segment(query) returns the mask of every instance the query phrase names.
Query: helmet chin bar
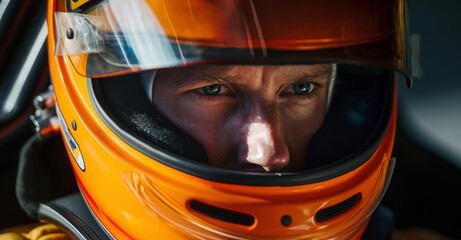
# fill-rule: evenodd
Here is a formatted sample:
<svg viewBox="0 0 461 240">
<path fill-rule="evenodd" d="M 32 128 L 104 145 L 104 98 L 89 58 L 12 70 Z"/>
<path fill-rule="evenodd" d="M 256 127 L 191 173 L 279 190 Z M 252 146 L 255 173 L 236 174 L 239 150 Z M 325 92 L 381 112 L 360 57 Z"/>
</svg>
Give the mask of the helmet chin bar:
<svg viewBox="0 0 461 240">
<path fill-rule="evenodd" d="M 330 199 L 326 198 L 322 202 L 317 204 L 318 208 L 310 208 L 300 199 L 292 200 L 295 204 L 289 200 L 271 201 L 269 197 L 260 196 L 256 201 L 263 201 L 267 203 L 259 208 L 270 209 L 275 213 L 258 217 L 258 213 L 258 207 L 252 204 L 253 198 L 247 201 L 248 206 L 241 202 L 235 203 L 239 209 L 247 209 L 246 215 L 254 217 L 255 221 L 247 228 L 240 231 L 232 231 L 221 226 L 228 224 L 219 213 L 225 213 L 221 210 L 206 215 L 191 208 L 191 203 L 195 201 L 197 197 L 192 195 L 180 200 L 173 198 L 145 174 L 133 172 L 121 173 L 122 178 L 130 191 L 153 218 L 162 223 L 185 238 L 190 239 L 200 238 L 211 239 L 266 239 L 271 236 L 280 239 L 350 239 L 368 222 L 369 218 L 380 202 L 389 184 L 395 164 L 395 158 L 384 161 L 377 175 L 373 189 L 369 192 L 362 192 L 364 198 L 355 203 L 349 210 L 343 213 L 346 217 L 340 214 L 330 221 L 318 222 L 313 215 L 329 207 L 327 205 Z M 281 205 L 285 205 L 284 212 L 291 212 L 291 207 L 306 214 L 302 216 L 303 220 L 293 218 L 293 224 L 284 225 L 280 218 L 281 214 L 276 207 Z M 230 194 L 227 199 L 231 201 L 247 196 L 234 192 L 219 192 L 225 189 L 212 189 L 210 195 Z M 273 232 L 280 233 L 275 235 L 252 234 L 252 230 L 260 228 L 267 230 L 268 226 L 258 226 L 268 222 L 272 221 L 271 227 Z M 224 206 L 223 211 L 235 212 L 239 213 L 242 210 L 234 211 Z M 305 228 L 307 233 L 300 233 L 296 230 Z M 233 204 L 228 202 L 222 204 L 228 206 Z M 340 219 L 340 221 L 333 220 Z"/>
<path fill-rule="evenodd" d="M 185 215 L 181 215 L 172 204 L 174 202 L 165 202 L 165 198 L 146 199 L 146 192 L 138 191 L 141 189 L 135 188 L 147 183 L 144 175 L 143 180 L 137 181 L 139 176 L 135 173 L 127 174 L 122 173 L 122 177 L 130 190 L 151 215 L 165 224 L 170 226 L 172 230 L 177 231 L 182 236 L 189 239 L 202 237 L 209 239 L 223 238 L 232 239 L 266 239 L 270 236 L 258 236 L 246 235 L 239 233 L 222 233 L 218 231 L 219 227 L 213 226 L 213 224 L 201 219 L 201 214 L 189 209 L 186 214 L 193 216 L 194 220 L 188 220 Z M 75 193 L 54 200 L 50 202 L 39 204 L 37 212 L 38 218 L 50 222 L 59 226 L 70 236 L 76 239 L 88 240 L 101 239 L 99 240 L 116 239 L 104 226 L 90 207 L 90 205 L 80 193 Z M 380 195 L 375 190 L 368 200 L 358 203 L 363 205 L 358 209 L 353 217 L 357 217 L 361 212 L 366 211 L 366 213 L 362 216 L 363 220 L 356 224 L 356 230 L 352 229 L 345 230 L 341 232 L 336 236 L 325 236 L 323 232 L 307 236 L 297 236 L 277 237 L 277 239 L 350 239 L 354 237 L 360 237 L 363 232 L 363 228 L 368 222 L 371 214 L 380 202 L 389 183 L 395 163 L 395 159 L 391 159 L 384 164 L 375 188 L 381 187 L 384 189 Z M 164 208 L 154 205 L 156 204 L 164 205 L 169 203 L 171 206 Z M 174 214 L 177 218 L 168 216 L 172 211 Z M 383 183 L 378 183 L 382 180 L 383 174 L 386 175 Z M 166 211 L 152 211 L 155 209 L 166 209 Z M 280 221 L 276 216 L 273 221 Z M 139 186 L 134 186 L 136 181 L 138 182 Z M 181 206 L 182 210 L 188 206 Z M 366 209 L 370 204 L 372 208 Z M 152 186 L 148 186 L 150 191 Z M 149 197 L 154 196 L 149 193 Z M 338 225 L 342 225 L 346 220 Z"/>
</svg>

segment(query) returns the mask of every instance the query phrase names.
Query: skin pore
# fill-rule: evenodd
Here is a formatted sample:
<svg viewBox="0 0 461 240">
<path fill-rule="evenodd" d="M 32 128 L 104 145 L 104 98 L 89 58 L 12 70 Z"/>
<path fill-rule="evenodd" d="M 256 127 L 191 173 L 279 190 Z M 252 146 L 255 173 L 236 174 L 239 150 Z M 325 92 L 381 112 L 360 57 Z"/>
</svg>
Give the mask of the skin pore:
<svg viewBox="0 0 461 240">
<path fill-rule="evenodd" d="M 306 151 L 312 137 L 322 125 L 327 109 L 328 90 L 333 69 L 331 64 L 318 64 L 314 65 L 224 65 L 202 66 L 158 70 L 153 87 L 153 102 L 156 108 L 171 121 L 201 144 L 206 151 L 210 166 L 233 170 L 253 172 L 295 172 L 303 169 Z"/>
</svg>

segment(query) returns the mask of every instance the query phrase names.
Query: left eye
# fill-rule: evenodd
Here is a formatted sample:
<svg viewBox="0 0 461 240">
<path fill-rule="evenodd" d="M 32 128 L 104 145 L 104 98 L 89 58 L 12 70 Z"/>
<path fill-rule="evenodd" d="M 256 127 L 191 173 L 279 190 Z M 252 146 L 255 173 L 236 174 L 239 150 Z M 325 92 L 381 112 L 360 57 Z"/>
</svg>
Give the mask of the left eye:
<svg viewBox="0 0 461 240">
<path fill-rule="evenodd" d="M 201 92 L 203 92 L 203 94 L 210 95 L 217 95 L 221 93 L 222 87 L 220 84 L 215 84 L 213 85 L 209 85 L 201 88 Z"/>
<path fill-rule="evenodd" d="M 293 93 L 299 95 L 304 95 L 309 93 L 313 91 L 314 89 L 314 84 L 309 82 L 305 82 L 303 83 L 295 83 L 292 85 Z"/>
</svg>

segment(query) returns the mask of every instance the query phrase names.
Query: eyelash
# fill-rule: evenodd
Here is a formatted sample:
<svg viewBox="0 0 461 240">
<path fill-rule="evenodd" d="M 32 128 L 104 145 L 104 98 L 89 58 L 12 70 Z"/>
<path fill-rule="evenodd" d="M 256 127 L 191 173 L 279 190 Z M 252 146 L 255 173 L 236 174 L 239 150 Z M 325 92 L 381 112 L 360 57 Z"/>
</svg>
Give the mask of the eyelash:
<svg viewBox="0 0 461 240">
<path fill-rule="evenodd" d="M 220 84 L 213 84 L 209 85 L 191 90 L 192 93 L 194 93 L 194 97 L 198 98 L 200 100 L 209 101 L 213 101 L 217 99 L 215 98 L 226 97 L 231 97 L 235 95 L 233 91 L 230 87 Z M 220 89 L 226 89 L 228 93 L 221 93 L 221 92 L 215 95 L 208 94 L 204 93 L 203 89 L 207 87 L 213 86 L 215 85 L 219 85 L 220 87 Z"/>
</svg>

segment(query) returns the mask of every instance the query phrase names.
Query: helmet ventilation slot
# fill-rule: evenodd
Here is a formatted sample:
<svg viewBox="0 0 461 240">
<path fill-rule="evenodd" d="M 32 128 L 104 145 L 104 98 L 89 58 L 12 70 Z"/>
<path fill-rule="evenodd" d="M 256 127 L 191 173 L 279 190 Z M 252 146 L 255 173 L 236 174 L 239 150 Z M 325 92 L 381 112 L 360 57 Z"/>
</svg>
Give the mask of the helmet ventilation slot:
<svg viewBox="0 0 461 240">
<path fill-rule="evenodd" d="M 353 196 L 335 205 L 328 207 L 317 212 L 315 216 L 315 220 L 318 222 L 322 222 L 331 219 L 340 215 L 351 209 L 353 207 L 361 200 L 361 193 L 358 193 Z"/>
<path fill-rule="evenodd" d="M 218 219 L 223 221 L 241 225 L 248 226 L 253 225 L 255 221 L 254 217 L 248 214 L 242 213 L 221 208 L 210 205 L 196 200 L 192 200 L 189 204 L 192 209 L 195 210 L 212 218 Z"/>
</svg>

